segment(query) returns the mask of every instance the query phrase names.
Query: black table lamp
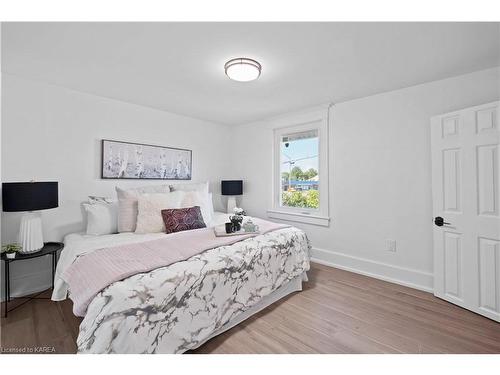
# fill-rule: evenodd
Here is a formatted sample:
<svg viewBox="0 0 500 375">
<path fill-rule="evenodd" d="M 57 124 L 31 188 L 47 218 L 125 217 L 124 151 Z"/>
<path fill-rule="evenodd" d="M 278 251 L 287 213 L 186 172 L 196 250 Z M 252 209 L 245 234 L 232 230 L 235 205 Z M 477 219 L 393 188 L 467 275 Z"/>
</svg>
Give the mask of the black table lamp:
<svg viewBox="0 0 500 375">
<path fill-rule="evenodd" d="M 234 209 L 236 206 L 236 201 L 235 196 L 243 194 L 243 180 L 221 180 L 221 191 L 222 195 L 228 195 L 227 209 L 227 213 L 233 213 Z"/>
<path fill-rule="evenodd" d="M 4 212 L 19 212 L 28 211 L 22 216 L 18 239 L 19 243 L 22 247 L 21 253 L 32 253 L 40 250 L 44 246 L 42 230 L 42 223 L 40 214 L 31 211 L 35 211 L 54 208 L 58 207 L 58 182 L 13 182 L 9 183 L 2 183 L 2 203 Z"/>
</svg>

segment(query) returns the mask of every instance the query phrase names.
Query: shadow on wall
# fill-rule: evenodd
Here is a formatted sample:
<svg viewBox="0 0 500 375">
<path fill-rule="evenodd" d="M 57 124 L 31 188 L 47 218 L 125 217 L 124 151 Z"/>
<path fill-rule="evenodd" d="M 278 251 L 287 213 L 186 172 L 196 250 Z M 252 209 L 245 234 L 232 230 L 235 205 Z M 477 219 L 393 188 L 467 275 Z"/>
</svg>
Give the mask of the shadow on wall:
<svg viewBox="0 0 500 375">
<path fill-rule="evenodd" d="M 42 217 L 42 222 L 44 242 L 55 241 L 62 241 L 67 234 L 78 232 L 84 232 L 86 227 L 86 215 L 81 201 L 73 201 L 65 204 L 54 209 L 39 211 Z M 19 229 L 22 216 L 25 212 L 2 212 L 1 217 L 1 228 L 2 232 L 1 241 L 2 244 L 12 243 L 18 241 L 17 236 Z M 80 214 L 77 214 L 79 208 Z"/>
<path fill-rule="evenodd" d="M 52 234 L 55 238 L 63 240 L 62 239 L 68 234 L 73 233 L 84 232 L 86 227 L 86 222 L 75 222 L 73 223 L 69 223 L 53 228 L 52 229 Z"/>
</svg>

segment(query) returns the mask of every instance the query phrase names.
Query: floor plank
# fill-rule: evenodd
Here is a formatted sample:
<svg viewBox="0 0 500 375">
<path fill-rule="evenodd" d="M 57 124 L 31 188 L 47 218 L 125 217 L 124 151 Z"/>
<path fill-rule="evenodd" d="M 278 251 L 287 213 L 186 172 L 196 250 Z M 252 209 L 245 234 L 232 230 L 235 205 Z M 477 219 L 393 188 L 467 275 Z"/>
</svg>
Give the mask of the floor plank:
<svg viewBox="0 0 500 375">
<path fill-rule="evenodd" d="M 191 353 L 247 353 L 251 354 L 262 353 L 500 353 L 500 324 L 437 298 L 432 294 L 345 271 L 313 263 L 308 282 L 304 284 L 304 291 L 293 294 L 255 315 L 228 331 L 216 337 Z M 8 318 L 0 318 L 0 346 L 4 352 L 13 348 L 47 348 L 45 352 L 75 353 L 80 319 L 72 315 L 72 305 L 69 300 L 56 303 L 46 299 L 32 300 L 8 314 Z"/>
</svg>

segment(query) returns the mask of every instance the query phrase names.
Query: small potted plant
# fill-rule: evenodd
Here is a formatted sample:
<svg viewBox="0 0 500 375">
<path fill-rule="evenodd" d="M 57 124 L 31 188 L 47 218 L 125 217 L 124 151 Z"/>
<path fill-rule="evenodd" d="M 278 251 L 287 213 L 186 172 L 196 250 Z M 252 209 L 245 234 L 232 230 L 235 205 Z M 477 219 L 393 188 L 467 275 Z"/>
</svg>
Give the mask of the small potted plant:
<svg viewBox="0 0 500 375">
<path fill-rule="evenodd" d="M 231 222 L 233 225 L 234 231 L 239 231 L 241 228 L 241 224 L 243 220 L 243 216 L 245 215 L 245 211 L 243 209 L 236 207 L 234 210 L 235 215 L 230 216 L 229 218 Z"/>
<path fill-rule="evenodd" d="M 16 254 L 20 251 L 21 251 L 22 248 L 19 244 L 15 243 L 11 243 L 13 244 L 9 244 L 2 246 L 2 252 L 4 252 L 5 253 L 7 258 L 11 259 L 15 258 Z"/>
<path fill-rule="evenodd" d="M 244 216 L 246 215 L 245 211 L 241 208 L 237 207 L 235 207 L 234 210 L 235 215 Z"/>
</svg>

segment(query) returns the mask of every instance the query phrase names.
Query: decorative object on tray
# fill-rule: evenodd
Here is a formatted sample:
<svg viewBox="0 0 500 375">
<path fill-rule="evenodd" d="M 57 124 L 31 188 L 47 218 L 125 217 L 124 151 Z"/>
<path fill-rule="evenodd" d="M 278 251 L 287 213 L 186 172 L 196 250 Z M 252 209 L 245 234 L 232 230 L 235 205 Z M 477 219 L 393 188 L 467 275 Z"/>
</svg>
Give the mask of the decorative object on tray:
<svg viewBox="0 0 500 375">
<path fill-rule="evenodd" d="M 231 216 L 229 216 L 229 220 L 230 220 L 233 226 L 233 231 L 239 231 L 241 228 L 241 224 L 243 220 L 244 211 L 243 210 L 236 207 L 234 210 L 235 214 Z"/>
<path fill-rule="evenodd" d="M 259 230 L 259 226 L 254 224 L 250 218 L 248 218 L 246 222 L 242 225 L 243 230 L 248 233 L 248 232 L 252 233 L 253 232 L 258 232 Z"/>
<path fill-rule="evenodd" d="M 18 242 L 22 248 L 19 253 L 29 253 L 36 252 L 42 249 L 44 245 L 42 230 L 42 223 L 40 214 L 31 211 L 35 211 L 49 209 L 58 207 L 58 182 L 11 182 L 2 184 L 2 199 L 4 212 L 18 212 L 29 211 L 22 215 L 18 238 Z"/>
<path fill-rule="evenodd" d="M 245 213 L 244 209 L 237 207 L 235 207 L 233 211 L 235 215 L 245 216 L 246 215 L 246 211 Z"/>
<path fill-rule="evenodd" d="M 243 194 L 243 180 L 221 180 L 221 191 L 222 195 L 228 195 L 227 209 L 227 213 L 232 213 L 236 207 L 236 200 L 235 196 Z"/>
<path fill-rule="evenodd" d="M 229 223 L 225 223 L 225 230 L 227 234 L 233 233 L 234 231 L 234 227 L 232 222 L 227 222 Z"/>
<path fill-rule="evenodd" d="M 20 245 L 16 243 L 11 243 L 13 244 L 9 244 L 2 246 L 2 253 L 5 253 L 7 258 L 9 259 L 13 259 L 17 256 L 16 255 L 22 248 Z"/>
<path fill-rule="evenodd" d="M 192 151 L 185 149 L 151 145 L 117 141 L 107 140 L 102 140 L 102 162 L 101 177 L 104 179 L 152 179 L 175 180 L 190 180 L 192 173 Z"/>
</svg>

